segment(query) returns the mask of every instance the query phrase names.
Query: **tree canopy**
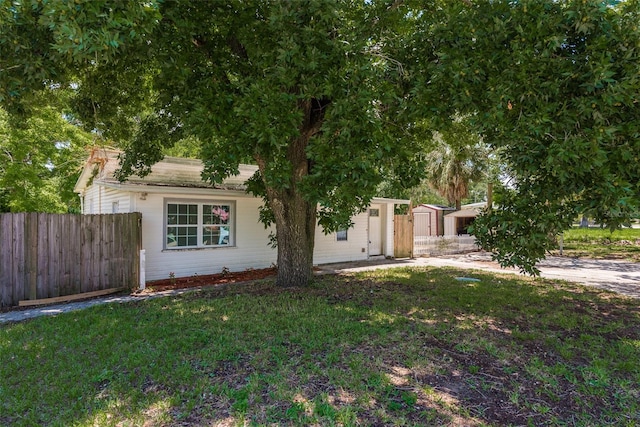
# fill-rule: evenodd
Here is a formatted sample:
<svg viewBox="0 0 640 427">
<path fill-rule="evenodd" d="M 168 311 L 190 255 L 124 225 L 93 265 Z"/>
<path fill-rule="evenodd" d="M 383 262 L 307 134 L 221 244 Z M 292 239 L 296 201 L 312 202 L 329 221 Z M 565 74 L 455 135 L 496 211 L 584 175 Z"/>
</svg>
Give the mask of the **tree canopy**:
<svg viewBox="0 0 640 427">
<path fill-rule="evenodd" d="M 638 213 L 640 202 L 640 53 L 640 4 L 636 1 L 620 2 L 614 6 L 609 2 L 593 1 L 539 2 L 474 1 L 452 3 L 439 23 L 432 26 L 423 56 L 435 55 L 423 96 L 431 100 L 434 109 L 451 114 L 469 114 L 477 130 L 492 147 L 499 148 L 513 178 L 513 186 L 496 195 L 498 208 L 476 220 L 475 233 L 483 247 L 496 250 L 502 265 L 517 265 L 529 272 L 535 272 L 534 263 L 543 257 L 551 243 L 549 237 L 568 227 L 576 216 L 587 211 L 601 223 L 616 228 Z"/>
<path fill-rule="evenodd" d="M 381 2 L 311 0 L 302 2 L 204 2 L 198 1 L 126 2 L 96 1 L 77 3 L 56 0 L 44 3 L 18 2 L 4 3 L 1 35 L 4 76 L 3 102 L 16 111 L 24 110 L 29 95 L 49 80 L 78 86 L 74 104 L 84 125 L 97 129 L 106 137 L 126 141 L 126 153 L 121 171 L 121 179 L 132 173 L 144 174 L 174 142 L 191 135 L 200 142 L 200 154 L 206 168 L 202 178 L 214 182 L 238 172 L 238 163 L 252 161 L 260 170 L 249 185 L 252 192 L 265 198 L 264 220 L 276 222 L 278 249 L 278 282 L 283 285 L 303 285 L 310 277 L 316 222 L 328 232 L 349 224 L 352 215 L 365 209 L 379 184 L 399 164 L 408 165 L 414 157 L 401 114 L 406 75 L 392 53 L 404 11 Z M 406 178 L 412 176 L 404 170 L 399 173 Z"/>
<path fill-rule="evenodd" d="M 91 144 L 93 140 L 92 136 L 72 123 L 71 118 L 63 115 L 60 108 L 65 102 L 65 95 L 56 90 L 48 90 L 43 93 L 40 106 L 33 105 L 31 114 L 22 121 L 12 121 L 6 112 L 0 107 L 0 212 L 19 212 L 23 211 L 61 213 L 78 212 L 80 203 L 73 189 L 80 167 L 85 160 L 86 154 L 85 147 Z M 50 102 L 55 99 L 55 103 Z"/>
<path fill-rule="evenodd" d="M 485 247 L 497 250 L 500 261 L 531 271 L 548 246 L 547 235 L 565 228 L 576 214 L 589 209 L 598 219 L 614 226 L 623 223 L 638 207 L 639 184 L 638 95 L 639 9 L 637 0 L 611 5 L 596 0 L 559 2 L 465 1 L 444 2 L 311 0 L 292 2 L 250 1 L 208 2 L 183 0 L 136 2 L 50 0 L 46 2 L 0 2 L 0 101 L 11 114 L 29 114 L 35 94 L 53 84 L 74 89 L 73 108 L 84 125 L 126 145 L 122 175 L 144 173 L 178 140 L 198 141 L 205 168 L 203 178 L 214 182 L 237 172 L 239 162 L 255 162 L 260 170 L 251 182 L 251 191 L 265 198 L 264 220 L 275 222 L 278 242 L 279 285 L 304 285 L 311 274 L 314 232 L 317 222 L 328 231 L 347 225 L 352 214 L 363 210 L 387 176 L 412 185 L 424 172 L 421 120 L 442 132 L 455 116 L 467 116 L 474 132 L 503 154 L 516 185 L 502 194 L 498 208 L 477 221 L 476 234 Z"/>
</svg>

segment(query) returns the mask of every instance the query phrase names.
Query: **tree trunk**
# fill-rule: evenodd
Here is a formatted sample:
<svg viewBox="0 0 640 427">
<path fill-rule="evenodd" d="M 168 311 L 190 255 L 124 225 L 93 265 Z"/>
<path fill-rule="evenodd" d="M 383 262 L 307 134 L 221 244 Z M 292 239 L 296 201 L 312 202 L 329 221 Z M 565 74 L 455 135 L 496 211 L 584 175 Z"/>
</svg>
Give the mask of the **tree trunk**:
<svg viewBox="0 0 640 427">
<path fill-rule="evenodd" d="M 278 256 L 277 260 L 278 270 L 276 284 L 283 287 L 302 286 L 307 285 L 312 274 L 314 242 L 316 219 L 316 206 L 302 199 L 299 194 L 285 194 L 281 193 L 275 198 L 269 200 L 274 213 L 277 236 L 277 246 Z"/>
<path fill-rule="evenodd" d="M 306 154 L 306 148 L 314 134 L 320 131 L 325 107 L 330 101 L 323 99 L 313 99 L 300 102 L 298 106 L 303 113 L 304 120 L 300 127 L 300 135 L 290 141 L 286 156 L 292 167 L 292 174 L 287 188 L 272 188 L 265 182 L 267 198 L 275 219 L 278 256 L 277 262 L 278 270 L 276 284 L 283 287 L 303 286 L 307 285 L 312 274 L 315 231 L 317 215 L 317 204 L 305 199 L 300 191 L 299 184 L 302 179 L 309 174 L 311 166 Z M 257 162 L 264 180 L 266 165 L 265 160 L 258 158 Z"/>
</svg>

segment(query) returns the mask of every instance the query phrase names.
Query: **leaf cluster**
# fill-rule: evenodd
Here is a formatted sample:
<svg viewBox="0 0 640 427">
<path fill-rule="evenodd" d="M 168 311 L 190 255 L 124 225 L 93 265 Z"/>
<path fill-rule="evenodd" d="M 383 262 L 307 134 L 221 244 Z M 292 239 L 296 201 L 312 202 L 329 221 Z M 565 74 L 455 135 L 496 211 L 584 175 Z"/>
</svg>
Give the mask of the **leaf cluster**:
<svg viewBox="0 0 640 427">
<path fill-rule="evenodd" d="M 548 237 L 569 226 L 568 218 L 585 212 L 614 228 L 628 221 L 640 208 L 640 143 L 638 137 L 640 133 L 640 77 L 637 72 L 640 61 L 640 8 L 637 1 L 624 2 L 614 6 L 598 1 L 540 2 L 479 1 L 467 4 L 459 2 L 443 10 L 440 23 L 431 27 L 431 52 L 435 52 L 437 59 L 430 64 L 430 81 L 422 87 L 423 94 L 442 115 L 469 114 L 474 125 L 492 147 L 499 147 L 514 178 L 514 192 L 502 200 L 502 204 L 477 226 L 477 235 L 487 248 L 500 250 L 500 260 L 530 269 L 531 261 L 542 256 Z"/>
</svg>

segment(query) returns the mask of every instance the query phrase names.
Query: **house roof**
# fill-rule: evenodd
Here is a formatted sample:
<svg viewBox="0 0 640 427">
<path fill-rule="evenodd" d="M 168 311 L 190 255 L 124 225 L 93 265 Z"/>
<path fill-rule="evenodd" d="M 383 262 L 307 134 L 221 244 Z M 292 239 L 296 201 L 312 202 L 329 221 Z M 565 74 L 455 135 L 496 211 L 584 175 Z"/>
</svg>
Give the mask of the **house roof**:
<svg viewBox="0 0 640 427">
<path fill-rule="evenodd" d="M 166 157 L 151 167 L 151 173 L 144 177 L 133 175 L 129 176 L 124 184 L 117 180 L 114 175 L 119 166 L 119 157 L 121 151 L 111 149 L 99 148 L 93 150 L 76 184 L 74 191 L 81 194 L 92 182 L 108 186 L 121 186 L 125 185 L 129 188 L 139 186 L 141 190 L 151 187 L 174 187 L 197 188 L 207 188 L 229 190 L 246 190 L 246 181 L 258 170 L 257 166 L 240 164 L 239 169 L 239 174 L 226 179 L 220 184 L 213 185 L 202 180 L 203 163 L 199 160 L 171 157 Z"/>
<path fill-rule="evenodd" d="M 456 207 L 451 207 L 439 205 L 429 204 L 421 204 L 414 207 L 413 210 L 420 210 L 420 208 L 426 208 L 434 210 L 447 211 L 454 211 Z"/>
<path fill-rule="evenodd" d="M 471 209 L 464 209 L 457 211 L 446 214 L 446 217 L 466 217 L 473 218 L 479 215 L 480 211 L 479 210 Z"/>
<path fill-rule="evenodd" d="M 486 208 L 487 204 L 486 202 L 479 202 L 477 203 L 462 205 L 462 209 L 458 211 L 452 212 L 445 215 L 448 217 L 475 217 L 479 215 L 482 210 Z"/>
<path fill-rule="evenodd" d="M 122 152 L 118 150 L 109 148 L 97 148 L 92 151 L 74 188 L 75 192 L 81 194 L 93 183 L 109 187 L 141 192 L 160 191 L 167 187 L 189 189 L 206 189 L 246 191 L 246 182 L 258 170 L 258 166 L 242 164 L 238 166 L 240 174 L 226 178 L 221 184 L 212 185 L 202 180 L 203 163 L 199 160 L 173 157 L 167 157 L 152 166 L 151 173 L 142 178 L 135 175 L 130 175 L 124 183 L 117 180 L 114 175 L 120 164 L 119 156 Z M 409 204 L 410 200 L 402 199 L 374 198 L 371 203 L 382 203 Z"/>
</svg>

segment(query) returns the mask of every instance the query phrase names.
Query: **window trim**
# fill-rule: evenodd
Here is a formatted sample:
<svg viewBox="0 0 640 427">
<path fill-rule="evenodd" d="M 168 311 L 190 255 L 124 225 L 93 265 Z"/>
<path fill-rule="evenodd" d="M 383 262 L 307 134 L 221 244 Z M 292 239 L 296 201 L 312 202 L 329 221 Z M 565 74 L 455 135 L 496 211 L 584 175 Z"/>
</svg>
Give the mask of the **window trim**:
<svg viewBox="0 0 640 427">
<path fill-rule="evenodd" d="M 188 250 L 213 249 L 236 247 L 236 242 L 235 237 L 237 224 L 236 223 L 236 200 L 208 199 L 183 199 L 165 198 L 163 202 L 163 216 L 162 220 L 163 226 L 163 250 L 173 251 Z M 167 246 L 168 228 L 173 225 L 168 224 L 168 206 L 172 204 L 181 205 L 197 205 L 197 224 L 195 224 L 197 232 L 197 245 L 193 246 Z M 224 205 L 229 206 L 229 219 L 227 225 L 229 228 L 229 244 L 223 245 L 203 245 L 203 227 L 207 225 L 204 222 L 203 205 Z"/>
</svg>

